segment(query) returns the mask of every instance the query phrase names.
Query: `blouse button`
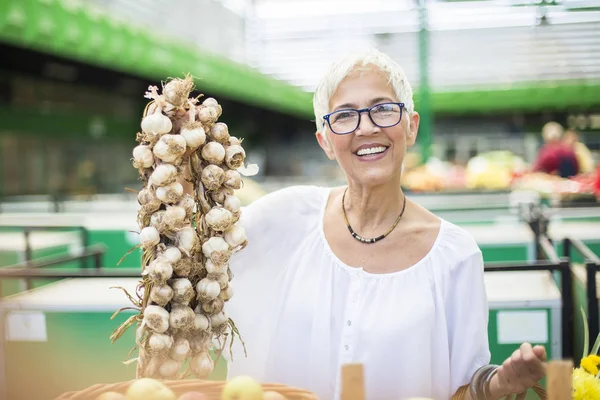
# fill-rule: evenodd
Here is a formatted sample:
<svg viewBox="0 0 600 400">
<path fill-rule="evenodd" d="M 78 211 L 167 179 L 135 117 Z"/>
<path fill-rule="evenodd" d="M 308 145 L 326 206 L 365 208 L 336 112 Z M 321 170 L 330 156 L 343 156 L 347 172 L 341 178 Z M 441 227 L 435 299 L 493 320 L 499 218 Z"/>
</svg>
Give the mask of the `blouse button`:
<svg viewBox="0 0 600 400">
<path fill-rule="evenodd" d="M 345 347 L 345 350 L 349 350 L 349 346 L 347 345 L 343 346 Z"/>
<path fill-rule="evenodd" d="M 351 326 L 351 322 L 352 324 L 351 320 L 348 320 L 347 323 L 348 326 Z"/>
</svg>

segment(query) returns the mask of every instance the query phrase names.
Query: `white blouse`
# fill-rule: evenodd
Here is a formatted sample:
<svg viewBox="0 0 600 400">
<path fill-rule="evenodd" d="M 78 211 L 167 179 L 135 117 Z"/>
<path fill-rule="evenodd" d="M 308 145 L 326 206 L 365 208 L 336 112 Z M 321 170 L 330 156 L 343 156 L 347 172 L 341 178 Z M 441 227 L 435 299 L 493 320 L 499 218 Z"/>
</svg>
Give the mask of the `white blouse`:
<svg viewBox="0 0 600 400">
<path fill-rule="evenodd" d="M 440 231 L 430 252 L 412 267 L 394 273 L 374 274 L 344 264 L 332 251 L 325 238 L 323 227 L 324 212 L 331 188 L 297 186 L 280 190 L 263 197 L 243 209 L 241 222 L 247 231 L 248 243 L 246 248 L 232 257 L 234 296 L 226 306 L 226 311 L 238 327 L 247 348 L 247 358 L 239 341 L 233 347 L 233 361 L 229 360 L 228 348 L 224 355 L 228 361 L 228 376 L 249 375 L 262 382 L 281 383 L 310 390 L 324 400 L 338 399 L 340 392 L 340 369 L 346 362 L 364 364 L 366 395 L 369 400 L 385 400 L 424 397 L 443 400 L 450 398 L 459 387 L 468 383 L 475 370 L 490 362 L 487 331 L 488 306 L 484 283 L 482 254 L 473 238 L 461 228 L 443 220 Z"/>
</svg>

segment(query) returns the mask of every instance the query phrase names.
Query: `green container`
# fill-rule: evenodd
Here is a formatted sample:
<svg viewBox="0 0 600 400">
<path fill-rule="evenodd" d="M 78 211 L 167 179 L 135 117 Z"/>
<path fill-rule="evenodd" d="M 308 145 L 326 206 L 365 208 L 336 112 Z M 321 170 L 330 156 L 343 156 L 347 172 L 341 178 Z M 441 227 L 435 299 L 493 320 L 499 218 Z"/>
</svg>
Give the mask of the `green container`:
<svg viewBox="0 0 600 400">
<path fill-rule="evenodd" d="M 135 278 L 122 279 L 100 278 L 77 278 L 64 280 L 13 296 L 0 303 L 0 314 L 3 322 L 0 326 L 4 331 L 0 337 L 4 338 L 0 348 L 0 400 L 50 400 L 65 392 L 80 390 L 98 383 L 111 383 L 129 380 L 135 377 L 135 364 L 126 365 L 122 362 L 137 355 L 127 356 L 135 342 L 135 326 L 130 328 L 119 340 L 112 344 L 109 338 L 114 329 L 132 314 L 124 312 L 111 321 L 111 315 L 119 308 L 132 305 L 120 289 L 110 289 L 111 286 L 122 286 L 133 294 L 139 280 Z M 219 360 L 211 379 L 225 379 L 225 363 Z"/>
<path fill-rule="evenodd" d="M 528 225 L 523 223 L 514 223 L 497 223 L 470 225 L 461 225 L 461 227 L 470 233 L 474 238 L 482 251 L 485 262 L 525 262 L 534 259 L 534 236 Z"/>
<path fill-rule="evenodd" d="M 490 309 L 488 331 L 489 343 L 493 364 L 500 364 L 525 342 L 545 346 L 549 359 L 560 360 L 562 355 L 562 327 L 561 323 L 562 305 L 560 292 L 550 272 L 542 271 L 524 271 L 520 272 L 485 272 L 485 279 L 489 305 Z M 531 391 L 527 394 L 527 399 L 537 399 L 536 394 Z"/>
</svg>

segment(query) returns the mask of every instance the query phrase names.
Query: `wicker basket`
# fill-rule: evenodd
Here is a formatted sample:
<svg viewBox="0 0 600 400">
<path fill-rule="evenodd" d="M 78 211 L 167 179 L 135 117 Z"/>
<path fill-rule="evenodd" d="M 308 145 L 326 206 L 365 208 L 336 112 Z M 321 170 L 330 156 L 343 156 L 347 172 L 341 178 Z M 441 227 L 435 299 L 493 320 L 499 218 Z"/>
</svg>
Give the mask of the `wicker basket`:
<svg viewBox="0 0 600 400">
<path fill-rule="evenodd" d="M 191 391 L 196 391 L 204 393 L 212 400 L 219 400 L 221 392 L 225 385 L 226 381 L 188 380 L 166 380 L 161 382 L 167 386 L 178 396 Z M 72 392 L 68 392 L 61 395 L 55 400 L 94 400 L 103 393 L 110 392 L 116 392 L 125 394 L 129 386 L 134 381 L 129 381 L 111 384 L 97 384 L 80 391 Z M 262 385 L 264 391 L 274 391 L 280 393 L 289 400 L 318 400 L 316 395 L 303 389 L 286 386 L 287 385 L 266 383 Z"/>
</svg>

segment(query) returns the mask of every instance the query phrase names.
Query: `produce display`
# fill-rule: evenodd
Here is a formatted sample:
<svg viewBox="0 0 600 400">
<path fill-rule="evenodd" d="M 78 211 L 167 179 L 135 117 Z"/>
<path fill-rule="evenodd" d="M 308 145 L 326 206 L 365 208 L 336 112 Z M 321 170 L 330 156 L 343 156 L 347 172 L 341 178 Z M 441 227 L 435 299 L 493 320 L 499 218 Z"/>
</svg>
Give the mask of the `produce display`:
<svg viewBox="0 0 600 400">
<path fill-rule="evenodd" d="M 241 173 L 252 174 L 255 168 L 245 166 L 245 152 L 240 139 L 230 135 L 226 124 L 218 121 L 223 109 L 215 99 L 209 97 L 200 103 L 198 98 L 189 98 L 194 81 L 189 77 L 173 79 L 164 85 L 160 95 L 157 86 L 151 86 L 145 96 L 151 100 L 146 107 L 137 138 L 138 145 L 133 149 L 133 166 L 138 169 L 142 187 L 138 194 L 139 210 L 140 246 L 143 252 L 141 280 L 136 295 L 127 294 L 138 314 L 132 316 L 115 330 L 111 338 L 114 342 L 130 327 L 137 324 L 136 345 L 138 356 L 128 361 L 137 363 L 136 376 L 140 378 L 178 379 L 190 376 L 206 378 L 213 372 L 214 363 L 210 352 L 216 342 L 225 344 L 225 337 L 239 335 L 233 321 L 226 316 L 225 303 L 233 296 L 232 275 L 227 263 L 232 254 L 243 249 L 247 243 L 244 228 L 238 224 L 241 202 L 234 192 L 242 186 Z M 183 185 L 190 187 L 187 194 Z"/>
</svg>

